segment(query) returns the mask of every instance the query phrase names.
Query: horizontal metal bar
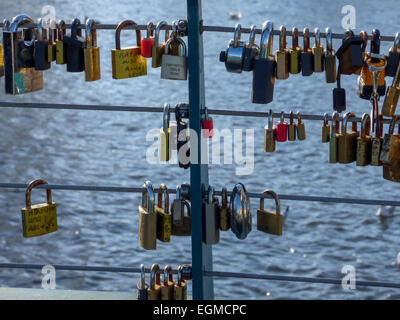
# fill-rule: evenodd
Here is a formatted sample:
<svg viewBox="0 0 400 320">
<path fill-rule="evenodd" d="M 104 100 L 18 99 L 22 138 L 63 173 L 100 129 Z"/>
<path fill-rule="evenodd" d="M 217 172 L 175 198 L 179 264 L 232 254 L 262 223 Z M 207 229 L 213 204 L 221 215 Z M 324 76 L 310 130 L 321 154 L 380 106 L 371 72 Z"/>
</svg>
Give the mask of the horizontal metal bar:
<svg viewBox="0 0 400 320">
<path fill-rule="evenodd" d="M 372 200 L 348 198 L 314 196 L 292 195 L 278 194 L 279 198 L 283 200 L 298 201 L 305 201 L 333 203 L 344 203 L 368 205 L 377 205 L 400 206 L 400 201 L 382 200 Z M 44 189 L 49 188 L 53 190 L 62 190 L 85 191 L 110 192 L 119 192 L 140 193 L 145 191 L 145 188 L 121 187 L 99 186 L 64 185 L 56 185 L 48 184 L 46 185 L 40 185 L 34 188 Z M 26 189 L 27 184 L 0 183 L 0 188 L 5 188 Z M 272 198 L 271 194 L 255 193 L 248 192 L 248 196 L 252 198 Z M 172 189 L 168 189 L 168 193 L 175 194 L 176 190 Z M 221 195 L 221 191 L 215 191 L 215 195 Z M 157 192 L 158 188 L 154 188 L 155 192 Z M 231 191 L 226 193 L 230 195 Z"/>
<path fill-rule="evenodd" d="M 241 273 L 226 272 L 212 271 L 204 271 L 205 276 L 217 277 L 240 278 L 250 279 L 267 280 L 287 281 L 292 282 L 303 282 L 312 283 L 331 284 L 342 285 L 342 279 L 323 278 L 301 277 L 292 276 L 270 275 L 264 275 Z M 400 288 L 400 283 L 387 282 L 365 281 L 361 281 L 357 280 L 355 284 L 356 286 L 373 287 L 399 288 Z"/>
<path fill-rule="evenodd" d="M 68 110 L 78 110 L 101 111 L 135 112 L 143 112 L 156 113 L 163 112 L 163 107 L 151 107 L 129 106 L 118 106 L 96 105 L 55 104 L 37 103 L 29 103 L 7 102 L 0 102 L 0 108 L 32 108 L 45 109 Z M 213 115 L 245 116 L 250 117 L 254 117 L 267 118 L 269 113 L 265 112 L 241 111 L 230 110 L 208 109 L 208 114 Z M 325 117 L 322 115 L 308 114 L 304 114 L 300 114 L 302 120 L 309 120 L 322 121 Z M 361 117 L 353 117 L 348 120 L 350 122 L 361 122 Z M 281 113 L 277 112 L 273 112 L 273 118 L 280 118 Z M 284 113 L 284 119 L 290 119 L 289 113 Z M 390 123 L 391 119 L 383 119 L 383 123 Z M 176 108 L 170 108 L 170 113 L 174 113 Z M 337 120 L 342 120 L 344 116 L 339 116 Z M 332 119 L 331 113 L 328 116 L 328 120 Z M 301 108 L 300 106 L 292 108 Z"/>
<path fill-rule="evenodd" d="M 116 30 L 118 24 L 98 24 L 96 23 L 93 27 L 94 29 L 101 30 Z M 131 25 L 124 27 L 124 29 L 131 30 L 147 30 L 147 25 Z M 24 24 L 19 27 L 21 28 L 37 28 L 38 24 L 27 23 L 29 24 Z M 161 30 L 172 30 L 172 25 L 167 25 L 169 26 L 163 26 L 162 25 Z M 81 29 L 82 29 L 86 28 L 85 24 L 82 24 L 77 27 Z M 71 24 L 65 24 L 65 28 L 67 29 L 71 29 Z M 155 26 L 151 29 L 155 30 Z M 2 28 L 2 22 L 0 25 L 1 25 Z"/>
</svg>

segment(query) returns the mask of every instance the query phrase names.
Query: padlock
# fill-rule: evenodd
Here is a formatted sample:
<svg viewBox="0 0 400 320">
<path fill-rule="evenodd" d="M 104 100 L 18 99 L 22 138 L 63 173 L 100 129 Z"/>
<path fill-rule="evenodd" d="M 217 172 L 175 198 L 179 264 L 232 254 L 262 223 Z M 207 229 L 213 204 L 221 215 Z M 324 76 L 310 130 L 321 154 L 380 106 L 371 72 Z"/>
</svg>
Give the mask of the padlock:
<svg viewBox="0 0 400 320">
<path fill-rule="evenodd" d="M 165 31 L 165 41 L 160 46 L 159 38 L 160 32 L 162 27 L 167 27 L 168 23 L 165 21 L 161 21 L 156 24 L 154 39 L 155 39 L 154 45 L 152 48 L 152 68 L 156 68 L 161 67 L 161 63 L 162 57 L 165 51 L 165 45 L 167 41 L 169 38 L 169 32 L 166 28 Z"/>
<path fill-rule="evenodd" d="M 57 33 L 56 24 L 55 20 L 53 20 L 51 19 L 48 26 L 49 34 L 48 32 L 49 37 L 48 46 L 48 54 L 47 52 L 48 62 L 52 63 L 51 62 L 56 60 L 56 39 Z"/>
<path fill-rule="evenodd" d="M 150 300 L 160 300 L 161 298 L 161 284 L 160 279 L 159 268 L 158 264 L 153 264 L 151 268 L 150 275 L 150 284 L 147 291 L 147 299 Z"/>
<path fill-rule="evenodd" d="M 61 64 L 66 64 L 66 48 L 64 45 L 63 39 L 66 33 L 65 23 L 64 20 L 59 20 L 57 28 L 56 50 L 56 64 L 63 65 Z"/>
<path fill-rule="evenodd" d="M 163 124 L 161 128 L 160 127 L 159 149 L 159 160 L 162 161 L 169 161 L 170 159 L 171 151 L 169 143 L 170 141 L 170 105 L 168 104 L 164 104 L 163 120 Z"/>
<path fill-rule="evenodd" d="M 182 225 L 177 225 L 173 223 L 172 226 L 171 234 L 175 236 L 191 236 L 191 224 L 190 207 L 189 203 L 185 200 L 182 200 L 183 207 L 187 208 L 186 212 L 183 213 L 183 216 Z"/>
<path fill-rule="evenodd" d="M 395 182 L 400 182 L 400 161 L 396 160 L 395 159 L 394 163 L 390 166 L 383 165 L 383 178 L 390 181 Z"/>
<path fill-rule="evenodd" d="M 139 217 L 138 238 L 138 242 L 141 247 L 147 250 L 156 250 L 157 219 L 157 215 L 154 208 L 155 206 L 155 197 L 153 187 L 151 181 L 146 181 L 143 186 L 147 191 L 142 192 L 142 203 L 139 207 Z"/>
<path fill-rule="evenodd" d="M 230 41 L 226 50 L 220 53 L 220 62 L 224 62 L 227 71 L 234 73 L 241 73 L 243 69 L 244 58 L 245 54 L 245 42 L 240 41 L 241 37 L 241 24 L 236 24 L 234 32 L 234 39 Z"/>
<path fill-rule="evenodd" d="M 174 36 L 167 41 L 165 46 L 165 50 L 161 60 L 161 79 L 180 80 L 187 80 L 187 50 L 185 42 L 180 38 L 177 37 L 176 39 L 180 44 L 179 55 L 172 55 L 169 51 L 169 47 L 170 43 L 174 40 Z"/>
<path fill-rule="evenodd" d="M 64 35 L 63 40 L 63 44 L 66 48 L 66 52 L 67 72 L 80 72 L 84 71 L 85 66 L 84 59 L 84 52 L 85 42 L 82 36 L 82 32 L 80 26 L 80 20 L 76 18 L 72 21 L 71 30 L 70 36 Z"/>
<path fill-rule="evenodd" d="M 85 38 L 84 58 L 85 70 L 85 81 L 93 81 L 100 80 L 101 76 L 100 67 L 100 49 L 97 45 L 97 33 L 95 27 L 94 29 L 95 21 L 92 19 L 86 19 Z"/>
<path fill-rule="evenodd" d="M 297 112 L 296 115 L 298 122 L 296 126 L 296 131 L 298 140 L 304 140 L 306 139 L 306 135 L 305 126 L 300 116 L 300 112 Z"/>
<path fill-rule="evenodd" d="M 382 164 L 388 166 L 392 165 L 396 161 L 400 161 L 400 134 L 394 134 L 394 130 L 396 123 L 400 120 L 400 116 L 393 116 L 390 124 L 388 133 L 384 137 L 380 156 L 380 160 Z"/>
<path fill-rule="evenodd" d="M 281 111 L 280 120 L 276 125 L 276 141 L 279 142 L 286 142 L 287 138 L 288 124 L 284 119 L 284 112 L 282 112 Z"/>
<path fill-rule="evenodd" d="M 271 109 L 268 114 L 268 120 L 267 124 L 264 128 L 264 152 L 274 152 L 275 150 L 276 142 L 276 130 L 273 126 L 273 113 Z"/>
<path fill-rule="evenodd" d="M 174 286 L 175 284 L 173 280 L 172 268 L 168 265 L 166 265 L 164 269 L 163 281 L 161 284 L 161 300 L 173 300 L 174 292 Z"/>
<path fill-rule="evenodd" d="M 382 134 L 382 118 L 383 117 L 379 116 L 375 118 L 376 123 L 375 128 L 375 134 L 373 138 L 372 136 L 371 155 L 371 160 L 370 165 L 375 166 L 382 166 L 382 162 L 380 160 L 380 156 L 382 148 L 383 141 Z"/>
<path fill-rule="evenodd" d="M 386 58 L 379 55 L 380 47 L 380 33 L 378 29 L 374 29 L 372 34 L 371 47 L 371 53 L 366 54 L 364 67 L 363 65 L 360 76 L 358 78 L 358 89 L 357 93 L 359 97 L 363 99 L 370 100 L 374 93 L 375 86 L 377 86 L 376 90 L 378 95 L 381 96 L 385 95 L 386 89 L 385 76 Z"/>
<path fill-rule="evenodd" d="M 399 98 L 400 92 L 400 64 L 399 62 L 396 72 L 395 76 L 393 78 L 391 86 L 388 86 L 385 97 L 382 107 L 382 111 L 381 111 L 383 116 L 392 117 L 394 114 L 396 110 Z"/>
<path fill-rule="evenodd" d="M 140 30 L 136 29 L 136 40 L 137 46 L 133 46 L 121 48 L 120 39 L 121 30 L 128 26 L 135 26 L 137 25 L 134 21 L 130 20 L 126 20 L 119 23 L 116 30 L 115 39 L 116 49 L 112 49 L 111 53 L 112 61 L 112 73 L 113 79 L 123 79 L 135 77 L 142 76 L 147 74 L 147 60 L 141 54 L 141 34 Z"/>
<path fill-rule="evenodd" d="M 341 46 L 336 53 L 336 55 L 339 61 L 338 73 L 350 75 L 360 70 L 363 66 L 363 56 L 361 47 L 363 44 L 363 39 L 360 35 L 355 36 L 353 31 L 347 30 Z"/>
<path fill-rule="evenodd" d="M 320 32 L 319 28 L 315 28 L 314 32 L 315 34 L 315 41 L 314 45 L 312 49 L 313 59 L 314 59 L 313 64 L 314 68 L 314 72 L 323 72 L 324 70 L 324 60 L 323 62 L 324 54 L 324 49 L 320 42 Z"/>
<path fill-rule="evenodd" d="M 361 134 L 357 139 L 357 145 L 356 166 L 366 166 L 370 164 L 371 158 L 371 148 L 372 142 L 370 132 L 371 123 L 370 116 L 366 113 L 364 113 L 361 119 L 361 130 L 360 128 Z"/>
<path fill-rule="evenodd" d="M 5 69 L 3 59 L 3 50 L 2 43 L 0 43 L 0 78 L 4 76 L 5 74 Z M 4 19 L 2 25 L 2 27 L 3 31 L 7 31 L 10 25 L 10 22 L 6 19 Z"/>
<path fill-rule="evenodd" d="M 141 273 L 140 279 L 137 285 L 137 300 L 147 300 L 147 297 L 148 287 L 145 281 L 145 268 L 143 264 L 140 265 Z"/>
<path fill-rule="evenodd" d="M 179 266 L 178 269 L 178 277 L 176 282 L 174 285 L 174 300 L 187 300 L 187 284 L 185 280 L 183 280 L 182 273 L 183 266 Z"/>
<path fill-rule="evenodd" d="M 247 191 L 245 187 L 242 183 L 237 183 L 233 189 L 230 200 L 231 216 L 231 229 L 237 238 L 242 240 L 246 238 L 251 231 L 252 225 L 252 216 L 250 210 L 250 199 L 247 194 Z"/>
<path fill-rule="evenodd" d="M 303 33 L 303 49 L 301 52 L 301 67 L 302 75 L 304 76 L 308 76 L 312 75 L 314 68 L 314 61 L 312 49 L 310 47 L 310 43 L 309 30 L 308 28 L 304 28 Z"/>
<path fill-rule="evenodd" d="M 336 79 L 337 83 L 337 87 L 333 89 L 333 110 L 340 112 L 345 111 L 346 109 L 346 92 L 344 88 L 341 88 L 341 77 L 340 72 L 339 72 Z"/>
<path fill-rule="evenodd" d="M 244 51 L 244 55 L 243 68 L 242 66 L 243 71 L 252 71 L 253 69 L 254 58 L 259 54 L 259 50 L 260 50 L 259 46 L 255 44 L 256 26 L 252 25 L 250 29 L 249 41 L 245 46 Z"/>
<path fill-rule="evenodd" d="M 279 50 L 276 50 L 275 54 L 276 66 L 276 78 L 279 79 L 287 79 L 289 76 L 289 72 L 290 54 L 286 47 L 286 28 L 283 26 L 280 27 L 279 46 Z"/>
<path fill-rule="evenodd" d="M 39 185 L 46 184 L 48 183 L 43 180 L 35 180 L 30 182 L 26 189 L 25 195 L 26 201 L 26 207 L 21 209 L 22 221 L 23 237 L 32 237 L 39 236 L 51 233 L 57 231 L 58 227 L 57 220 L 57 216 L 56 203 L 52 201 L 52 196 L 51 191 L 48 187 L 46 190 L 47 196 L 47 202 L 38 204 L 31 206 L 31 192 L 33 188 Z"/>
<path fill-rule="evenodd" d="M 182 104 L 177 104 L 175 107 L 175 115 L 177 126 L 177 147 L 178 161 L 179 167 L 186 169 L 190 168 L 190 148 L 189 123 L 182 120 L 182 114 L 181 109 L 188 105 Z"/>
<path fill-rule="evenodd" d="M 204 119 L 201 120 L 202 131 L 204 139 L 205 138 L 212 138 L 213 136 L 213 118 L 208 116 L 208 110 L 206 106 L 204 109 Z"/>
<path fill-rule="evenodd" d="M 330 28 L 326 28 L 326 49 L 324 53 L 324 57 L 323 57 L 325 69 L 325 78 L 327 83 L 332 83 L 336 82 L 336 58 L 335 51 L 332 44 L 332 32 Z"/>
<path fill-rule="evenodd" d="M 147 58 L 151 58 L 152 56 L 152 49 L 155 43 L 155 40 L 153 36 L 152 38 L 154 25 L 152 22 L 148 22 L 147 27 L 147 33 L 145 38 L 144 36 L 142 40 L 141 38 L 141 53 L 143 57 Z"/>
<path fill-rule="evenodd" d="M 387 64 L 385 74 L 390 77 L 394 77 L 398 68 L 400 60 L 400 32 L 397 32 L 395 36 L 394 44 L 393 45 L 389 50 L 389 54 L 387 58 Z"/>
<path fill-rule="evenodd" d="M 289 51 L 290 57 L 290 73 L 293 74 L 298 74 L 301 70 L 301 49 L 298 44 L 298 30 L 295 26 L 292 30 L 292 47 Z"/>
<path fill-rule="evenodd" d="M 219 226 L 220 230 L 225 231 L 229 230 L 230 228 L 230 221 L 231 217 L 230 216 L 231 214 L 230 207 L 228 207 L 227 198 L 227 189 L 223 187 L 221 195 L 221 205 L 219 208 Z"/>
<path fill-rule="evenodd" d="M 39 18 L 38 23 L 38 38 L 39 39 L 35 40 L 34 47 L 34 52 L 35 70 L 48 70 L 51 66 L 51 64 L 48 60 L 48 51 L 49 41 L 47 38 L 47 31 L 48 30 L 43 27 L 43 22 L 44 22 L 42 18 Z"/>
<path fill-rule="evenodd" d="M 276 207 L 276 211 L 264 210 L 264 197 L 260 198 L 260 207 L 257 211 L 257 230 L 267 233 L 280 236 L 282 235 L 283 216 L 281 215 L 280 208 L 280 201 L 278 195 L 272 190 L 267 189 L 263 191 L 263 194 L 270 194 L 275 201 Z"/>
<path fill-rule="evenodd" d="M 359 132 L 357 130 L 357 122 L 355 121 L 352 122 L 352 129 L 351 133 L 347 132 L 347 126 L 349 118 L 355 117 L 355 113 L 347 112 L 343 117 L 342 123 L 341 134 L 337 137 L 338 141 L 338 162 L 344 164 L 350 163 L 356 161 L 357 141 L 357 137 L 359 136 Z"/>
<path fill-rule="evenodd" d="M 155 206 L 155 211 L 157 215 L 157 229 L 156 233 L 157 235 L 157 239 L 163 242 L 170 242 L 172 223 L 172 217 L 169 211 L 169 198 L 168 191 L 167 187 L 163 184 L 161 184 L 158 189 L 157 206 Z M 163 194 L 165 195 L 164 200 L 164 206 L 163 203 Z"/>
<path fill-rule="evenodd" d="M 329 143 L 329 163 L 337 163 L 338 161 L 338 136 L 340 127 L 340 123 L 338 119 L 339 118 L 339 114 L 336 110 L 332 115 L 331 129 L 330 131 L 331 133 Z"/>
<path fill-rule="evenodd" d="M 184 207 L 183 200 L 181 196 L 181 189 L 180 185 L 177 185 L 176 190 L 176 198 L 173 202 L 171 206 L 172 221 L 172 225 L 177 226 L 181 226 L 183 225 L 184 211 Z"/>
<path fill-rule="evenodd" d="M 294 123 L 293 111 L 290 111 L 289 114 L 288 134 L 288 140 L 291 141 L 295 141 L 296 139 L 297 126 L 295 122 Z"/>
<path fill-rule="evenodd" d="M 15 16 L 7 30 L 3 29 L 4 70 L 5 76 L 5 93 L 14 95 L 37 91 L 43 89 L 43 72 L 34 69 L 33 49 L 36 38 L 31 29 L 24 29 L 24 34 L 22 31 L 18 31 L 18 26 L 28 23 L 36 23 L 29 16 L 23 15 Z"/>
<path fill-rule="evenodd" d="M 330 140 L 330 128 L 328 120 L 328 113 L 324 113 L 323 120 L 323 124 L 321 128 L 321 142 L 324 143 L 328 143 Z"/>
<path fill-rule="evenodd" d="M 209 245 L 217 244 L 219 241 L 219 228 L 218 223 L 219 219 L 218 214 L 218 200 L 214 196 L 214 189 L 212 186 L 208 186 L 207 197 L 203 201 L 202 207 L 203 215 L 203 242 Z"/>
<path fill-rule="evenodd" d="M 275 58 L 272 54 L 273 44 L 273 23 L 270 21 L 266 21 L 263 25 L 260 47 L 260 54 L 254 58 L 252 90 L 252 103 L 265 104 L 272 103 L 276 70 L 276 63 Z"/>
</svg>

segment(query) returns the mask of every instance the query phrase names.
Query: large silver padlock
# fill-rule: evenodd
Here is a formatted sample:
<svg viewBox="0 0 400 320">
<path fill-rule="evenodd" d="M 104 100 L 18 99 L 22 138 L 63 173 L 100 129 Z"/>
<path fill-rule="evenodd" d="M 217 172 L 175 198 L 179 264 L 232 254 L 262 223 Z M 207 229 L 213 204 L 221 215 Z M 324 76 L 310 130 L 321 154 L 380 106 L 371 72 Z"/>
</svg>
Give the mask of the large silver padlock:
<svg viewBox="0 0 400 320">
<path fill-rule="evenodd" d="M 165 51 L 163 56 L 162 54 L 161 71 L 161 79 L 180 80 L 187 80 L 187 50 L 185 42 L 180 38 L 175 39 L 180 43 L 179 50 L 179 56 L 173 55 L 169 55 L 169 45 L 174 39 L 173 35 L 167 42 L 165 46 Z"/>
<path fill-rule="evenodd" d="M 234 34 L 234 39 L 230 41 L 226 50 L 220 53 L 220 61 L 225 62 L 225 66 L 227 71 L 233 73 L 241 73 L 243 70 L 243 66 L 245 55 L 245 42 L 240 41 L 241 37 L 241 24 L 236 24 Z"/>
<path fill-rule="evenodd" d="M 234 188 L 232 192 L 230 201 L 231 211 L 231 231 L 235 234 L 237 238 L 242 240 L 246 238 L 251 231 L 252 225 L 252 217 L 250 211 L 250 199 L 247 194 L 246 187 L 241 183 L 237 183 Z"/>
<path fill-rule="evenodd" d="M 211 185 L 208 188 L 208 195 L 203 202 L 203 242 L 209 245 L 215 244 L 219 242 L 219 237 L 220 239 L 219 233 L 218 200 L 214 196 L 214 189 Z"/>
</svg>

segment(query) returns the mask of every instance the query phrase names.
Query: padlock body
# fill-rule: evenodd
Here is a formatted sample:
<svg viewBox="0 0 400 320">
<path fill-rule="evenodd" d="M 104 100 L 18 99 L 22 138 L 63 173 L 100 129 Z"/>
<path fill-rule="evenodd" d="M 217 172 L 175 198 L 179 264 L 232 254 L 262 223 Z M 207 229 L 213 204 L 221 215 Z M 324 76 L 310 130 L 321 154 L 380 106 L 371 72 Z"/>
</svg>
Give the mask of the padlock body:
<svg viewBox="0 0 400 320">
<path fill-rule="evenodd" d="M 219 238 L 218 213 L 218 204 L 215 202 L 211 203 L 211 204 L 207 202 L 203 202 L 203 242 L 209 245 L 217 244 L 219 242 Z"/>
<path fill-rule="evenodd" d="M 160 128 L 159 153 L 159 160 L 162 161 L 169 161 L 171 152 L 169 144 L 170 140 L 170 128 L 168 128 L 167 132 L 164 132 L 163 128 Z"/>
<path fill-rule="evenodd" d="M 170 242 L 172 223 L 172 218 L 171 214 L 167 213 L 164 209 L 157 206 L 155 206 L 155 210 L 157 215 L 157 239 L 163 242 Z"/>
<path fill-rule="evenodd" d="M 66 49 L 64 46 L 64 45 L 63 41 L 59 40 L 57 40 L 56 43 L 56 64 L 65 64 L 66 62 Z"/>
<path fill-rule="evenodd" d="M 182 280 L 180 284 L 179 283 L 175 283 L 174 288 L 174 300 L 187 300 L 187 286 L 186 281 Z"/>
<path fill-rule="evenodd" d="M 275 60 L 270 57 L 266 59 L 262 59 L 257 56 L 254 60 L 253 74 L 252 89 L 252 103 L 263 104 L 267 104 L 273 101 L 273 97 L 275 79 L 276 65 Z"/>
<path fill-rule="evenodd" d="M 148 288 L 146 285 L 145 288 L 138 288 L 137 291 L 137 300 L 147 300 L 147 294 Z"/>
<path fill-rule="evenodd" d="M 288 140 L 291 141 L 295 141 L 296 139 L 297 127 L 298 126 L 294 123 L 288 125 Z"/>
<path fill-rule="evenodd" d="M 49 42 L 47 49 L 48 51 L 47 58 L 48 56 L 48 62 L 51 62 L 56 60 L 56 43 L 54 42 Z"/>
<path fill-rule="evenodd" d="M 321 141 L 322 143 L 326 143 L 330 141 L 330 126 L 328 125 L 323 125 L 321 128 Z"/>
<path fill-rule="evenodd" d="M 248 72 L 253 70 L 254 60 L 254 59 L 259 53 L 259 51 L 257 47 L 255 46 L 246 46 L 244 50 L 245 50 L 244 53 L 243 70 L 244 71 Z"/>
<path fill-rule="evenodd" d="M 396 87 L 389 86 L 386 93 L 382 108 L 382 114 L 383 116 L 392 117 L 395 113 L 397 106 L 399 98 L 400 93 L 400 89 Z"/>
<path fill-rule="evenodd" d="M 374 137 L 372 138 L 371 155 L 371 160 L 370 165 L 377 166 L 382 166 L 382 162 L 380 160 L 380 156 L 382 148 L 383 139 L 380 137 Z"/>
<path fill-rule="evenodd" d="M 387 60 L 386 72 L 386 76 L 393 77 L 395 76 L 398 64 L 399 64 L 400 58 L 400 54 L 395 48 L 391 47 L 389 51 L 389 54 Z"/>
<path fill-rule="evenodd" d="M 276 136 L 276 131 L 275 129 L 271 129 L 266 126 L 265 125 L 264 132 L 264 152 L 274 152 L 276 143 L 275 144 Z"/>
<path fill-rule="evenodd" d="M 312 49 L 313 59 L 314 59 L 313 64 L 313 68 L 314 72 L 323 72 L 324 70 L 324 62 L 323 60 L 324 56 L 324 52 L 323 47 L 319 46 L 319 47 L 314 46 Z"/>
<path fill-rule="evenodd" d="M 343 135 L 343 134 L 339 135 L 338 140 L 338 162 L 344 164 L 350 163 L 356 161 L 357 141 L 357 134 L 349 133 L 348 133 Z"/>
<path fill-rule="evenodd" d="M 278 123 L 276 126 L 276 141 L 279 142 L 286 142 L 287 138 L 288 123 Z"/>
<path fill-rule="evenodd" d="M 337 134 L 333 134 L 330 138 L 329 145 L 329 163 L 337 163 L 338 161 L 338 136 Z"/>
<path fill-rule="evenodd" d="M 142 76 L 147 74 L 147 62 L 146 58 L 142 57 L 140 47 L 129 47 L 125 48 L 120 49 L 122 50 L 112 49 L 111 53 L 112 59 L 112 73 L 113 79 L 123 79 L 135 77 Z"/>
<path fill-rule="evenodd" d="M 282 232 L 283 218 L 281 214 L 267 210 L 258 209 L 257 212 L 257 230 L 258 230 L 262 232 L 281 236 Z"/>
<path fill-rule="evenodd" d="M 289 50 L 290 58 L 290 73 L 292 74 L 296 74 L 300 73 L 301 69 L 301 51 L 300 47 L 295 48 L 297 49 L 291 49 Z"/>
<path fill-rule="evenodd" d="M 356 165 L 359 166 L 366 166 L 370 164 L 371 160 L 371 148 L 372 144 L 371 137 L 367 136 L 365 137 L 358 137 L 357 140 L 357 146 Z"/>
<path fill-rule="evenodd" d="M 367 65 L 364 65 L 361 70 L 361 73 L 358 79 L 358 89 L 357 93 L 359 97 L 363 99 L 370 100 L 373 93 L 372 74 Z M 385 70 L 379 71 L 378 82 L 378 92 L 379 96 L 384 96 L 386 92 L 385 74 Z M 376 66 L 383 66 L 385 62 L 383 61 L 379 63 L 370 63 Z"/>
<path fill-rule="evenodd" d="M 393 164 L 395 160 L 400 160 L 400 136 L 395 134 L 385 134 L 382 145 L 382 148 L 380 156 L 380 161 L 385 165 L 392 165 L 392 162 Z"/>
<path fill-rule="evenodd" d="M 324 57 L 325 71 L 325 79 L 327 83 L 332 83 L 336 82 L 337 78 L 336 69 L 336 57 L 334 53 L 335 52 L 327 52 Z"/>
<path fill-rule="evenodd" d="M 85 64 L 84 63 L 84 42 L 74 38 L 68 36 L 64 36 L 63 40 L 63 44 L 66 49 L 67 72 L 80 72 L 84 71 Z"/>
<path fill-rule="evenodd" d="M 276 78 L 282 80 L 286 79 L 289 77 L 290 59 L 290 55 L 288 51 L 286 50 L 281 51 L 277 50 L 275 54 L 276 66 Z"/>
<path fill-rule="evenodd" d="M 220 208 L 219 215 L 219 226 L 220 230 L 224 231 L 228 231 L 230 228 L 230 211 L 228 207 L 224 207 L 226 208 Z"/>
<path fill-rule="evenodd" d="M 147 295 L 147 300 L 160 300 L 161 298 L 161 289 L 162 288 L 158 287 L 154 289 L 148 288 Z"/>
<path fill-rule="evenodd" d="M 177 56 L 164 54 L 162 58 L 161 65 L 161 79 L 180 80 L 187 80 L 187 56 Z"/>
<path fill-rule="evenodd" d="M 173 300 L 174 290 L 174 282 L 168 281 L 169 282 L 165 285 L 163 282 L 161 285 L 161 300 Z"/>
<path fill-rule="evenodd" d="M 334 88 L 333 91 L 333 109 L 336 111 L 341 112 L 346 110 L 346 93 L 344 88 Z"/>
<path fill-rule="evenodd" d="M 147 250 L 156 250 L 156 242 L 157 220 L 157 216 L 155 212 L 150 213 L 145 207 L 139 206 L 139 219 L 138 238 L 138 242 L 141 247 Z"/>
<path fill-rule="evenodd" d="M 173 222 L 171 230 L 171 234 L 175 236 L 191 236 L 191 220 L 190 216 L 186 215 L 183 217 L 183 221 L 182 225 L 175 225 Z"/>
<path fill-rule="evenodd" d="M 400 182 L 400 161 L 397 160 L 390 166 L 383 165 L 383 178 L 390 181 L 395 182 Z"/>
<path fill-rule="evenodd" d="M 298 123 L 296 127 L 297 137 L 300 140 L 304 140 L 306 139 L 306 135 L 305 126 L 303 122 L 299 123 Z"/>
<path fill-rule="evenodd" d="M 23 236 L 26 237 L 33 237 L 51 233 L 57 231 L 58 227 L 57 221 L 57 217 L 56 202 L 49 203 L 44 203 L 33 205 L 29 208 L 25 208 L 21 209 L 22 218 Z"/>
<path fill-rule="evenodd" d="M 85 74 L 85 81 L 93 81 L 100 80 L 101 76 L 100 67 L 100 48 L 98 47 L 94 47 L 92 48 L 84 48 L 84 52 Z"/>
<path fill-rule="evenodd" d="M 201 120 L 202 130 L 204 139 L 205 138 L 212 138 L 213 136 L 213 120 L 210 116 L 208 119 L 205 119 Z"/>
<path fill-rule="evenodd" d="M 314 61 L 312 51 L 313 50 L 309 49 L 306 51 L 302 51 L 301 54 L 301 68 L 302 76 L 308 76 L 312 75 L 314 66 Z"/>
<path fill-rule="evenodd" d="M 50 68 L 51 64 L 48 60 L 48 42 L 47 40 L 43 41 L 39 40 L 36 40 L 34 46 L 34 53 L 35 69 L 38 70 L 47 70 Z"/>
<path fill-rule="evenodd" d="M 177 145 L 178 161 L 179 167 L 186 169 L 190 168 L 190 149 L 189 144 L 188 129 L 188 125 L 189 124 L 182 121 L 179 123 L 177 123 Z"/>
<path fill-rule="evenodd" d="M 155 46 L 152 47 L 152 68 L 156 68 L 161 67 L 161 65 L 162 57 L 165 51 L 165 44 L 162 45 L 157 47 Z"/>
<path fill-rule="evenodd" d="M 152 49 L 155 44 L 155 39 L 153 38 L 143 38 L 141 41 L 141 53 L 143 57 L 147 58 L 151 58 L 152 56 Z"/>
<path fill-rule="evenodd" d="M 339 73 L 349 75 L 356 73 L 363 67 L 364 63 L 363 58 L 363 54 L 361 48 L 362 43 L 363 45 L 363 39 L 359 36 L 352 36 L 344 41 L 342 45 L 339 49 L 336 54 L 339 60 Z"/>
<path fill-rule="evenodd" d="M 233 40 L 231 40 L 227 49 L 226 56 L 225 66 L 227 71 L 229 72 L 236 73 L 241 73 L 243 69 L 243 66 L 245 50 L 244 42 L 240 41 L 236 47 L 234 47 L 234 43 Z"/>
</svg>

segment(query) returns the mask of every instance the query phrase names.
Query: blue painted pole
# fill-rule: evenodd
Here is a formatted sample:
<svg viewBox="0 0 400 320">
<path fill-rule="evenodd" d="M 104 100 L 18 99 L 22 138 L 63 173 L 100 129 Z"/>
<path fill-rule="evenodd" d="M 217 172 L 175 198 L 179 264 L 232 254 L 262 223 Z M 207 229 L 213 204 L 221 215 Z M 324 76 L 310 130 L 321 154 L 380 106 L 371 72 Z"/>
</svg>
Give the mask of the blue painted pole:
<svg viewBox="0 0 400 320">
<path fill-rule="evenodd" d="M 213 285 L 213 281 L 212 277 L 204 277 L 204 271 L 212 270 L 212 247 L 204 244 L 202 240 L 202 232 L 203 228 L 202 217 L 202 185 L 207 188 L 208 186 L 208 164 L 201 164 L 201 155 L 202 153 L 200 140 L 201 138 L 201 109 L 205 107 L 204 76 L 204 67 L 203 42 L 201 30 L 202 20 L 202 13 L 201 0 L 187 0 L 188 22 L 188 53 L 189 87 L 190 125 L 191 132 L 196 132 L 199 142 L 196 146 L 191 144 L 191 155 L 196 154 L 192 148 L 197 147 L 197 161 L 191 160 L 190 172 L 191 194 L 191 212 L 192 234 L 192 274 L 193 296 L 193 300 L 214 299 Z"/>
</svg>

